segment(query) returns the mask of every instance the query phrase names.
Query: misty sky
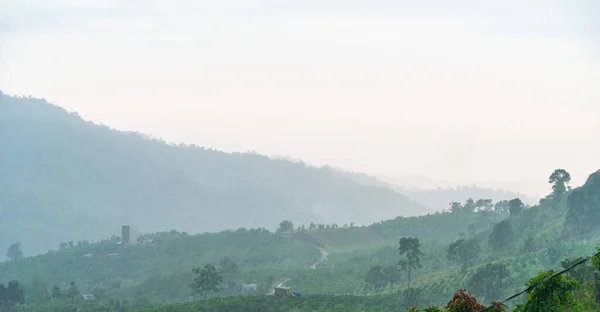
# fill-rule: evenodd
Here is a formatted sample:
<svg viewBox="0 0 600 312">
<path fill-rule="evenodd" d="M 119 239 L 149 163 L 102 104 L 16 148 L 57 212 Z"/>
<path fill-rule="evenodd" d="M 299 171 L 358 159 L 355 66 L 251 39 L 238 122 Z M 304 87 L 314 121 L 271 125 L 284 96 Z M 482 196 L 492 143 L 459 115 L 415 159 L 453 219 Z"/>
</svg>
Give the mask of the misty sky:
<svg viewBox="0 0 600 312">
<path fill-rule="evenodd" d="M 293 1 L 239 0 L 235 1 L 67 0 L 4 0 L 0 2 L 0 87 L 5 93 L 43 97 L 86 118 L 116 128 L 143 132 L 175 142 L 193 143 L 227 151 L 255 150 L 264 154 L 289 156 L 319 165 L 326 164 L 364 172 L 396 176 L 419 175 L 446 181 L 499 181 L 532 180 L 531 189 L 549 192 L 546 179 L 554 168 L 563 167 L 572 173 L 574 184 L 583 183 L 588 174 L 600 168 L 600 23 L 593 20 L 600 10 L 598 0 L 422 0 L 311 0 Z"/>
</svg>

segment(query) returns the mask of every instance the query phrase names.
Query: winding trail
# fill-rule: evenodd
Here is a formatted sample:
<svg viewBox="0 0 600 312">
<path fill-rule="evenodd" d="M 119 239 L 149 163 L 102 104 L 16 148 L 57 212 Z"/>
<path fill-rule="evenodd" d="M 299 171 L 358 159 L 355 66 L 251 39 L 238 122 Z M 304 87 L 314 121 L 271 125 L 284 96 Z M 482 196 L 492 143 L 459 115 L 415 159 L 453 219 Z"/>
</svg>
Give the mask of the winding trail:
<svg viewBox="0 0 600 312">
<path fill-rule="evenodd" d="M 327 259 L 329 255 L 329 251 L 328 253 L 327 250 L 322 247 L 315 247 L 320 250 L 321 255 L 321 259 L 320 259 L 309 267 L 312 269 L 316 269 L 316 268 L 319 264 Z M 275 288 L 278 287 L 285 286 L 285 282 L 286 283 L 292 279 L 289 278 L 283 278 L 271 288 L 267 295 L 274 295 Z M 292 273 L 296 272 L 299 269 L 295 269 Z"/>
<path fill-rule="evenodd" d="M 316 269 L 317 265 L 318 265 L 323 261 L 327 260 L 329 254 L 325 249 L 321 247 L 316 247 L 320 250 L 321 254 L 321 259 L 312 265 L 311 264 L 311 269 Z"/>
</svg>

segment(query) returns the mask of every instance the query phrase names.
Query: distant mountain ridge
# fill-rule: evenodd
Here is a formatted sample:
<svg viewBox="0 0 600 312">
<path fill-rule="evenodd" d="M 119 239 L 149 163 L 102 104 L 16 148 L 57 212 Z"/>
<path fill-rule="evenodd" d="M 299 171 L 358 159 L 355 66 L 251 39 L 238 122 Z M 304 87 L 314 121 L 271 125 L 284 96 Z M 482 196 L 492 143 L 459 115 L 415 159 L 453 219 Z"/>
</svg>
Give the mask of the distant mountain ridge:
<svg viewBox="0 0 600 312">
<path fill-rule="evenodd" d="M 531 198 L 536 202 L 551 190 L 544 181 L 539 180 L 533 181 L 526 180 L 504 181 L 466 181 L 462 180 L 456 181 L 447 181 L 431 179 L 423 176 L 414 175 L 395 177 L 378 174 L 372 174 L 371 176 L 383 182 L 387 183 L 391 187 L 409 190 L 422 190 L 445 189 L 451 189 L 469 187 L 483 189 L 492 189 L 504 192 L 518 193 L 525 197 Z"/>
<path fill-rule="evenodd" d="M 193 232 L 204 232 L 243 227 L 263 227 L 273 229 L 281 220 L 288 219 L 297 224 L 322 223 L 369 223 L 402 215 L 406 216 L 426 214 L 429 210 L 387 187 L 362 184 L 338 174 L 335 169 L 310 167 L 302 163 L 270 158 L 252 153 L 227 153 L 191 145 L 176 146 L 135 133 L 121 132 L 83 120 L 75 113 L 70 113 L 41 99 L 9 96 L 0 92 L 0 250 L 12 243 L 21 242 L 26 254 L 39 253 L 55 247 L 62 240 L 91 240 L 119 233 L 120 224 L 128 223 L 145 233 L 175 229 Z"/>
<path fill-rule="evenodd" d="M 352 179 L 361 184 L 390 188 L 406 196 L 410 199 L 432 210 L 437 211 L 448 209 L 451 202 L 463 202 L 470 198 L 475 199 L 490 199 L 494 202 L 516 198 L 520 198 L 525 204 L 534 205 L 540 200 L 525 194 L 502 189 L 485 188 L 474 185 L 453 186 L 449 183 L 443 186 L 434 187 L 435 181 L 421 177 L 415 177 L 415 183 L 413 187 L 408 187 L 410 182 L 408 176 L 399 180 L 405 180 L 405 184 L 401 186 L 393 184 L 394 178 L 375 176 L 359 173 L 346 172 L 338 171 L 339 174 Z"/>
<path fill-rule="evenodd" d="M 398 192 L 408 197 L 412 200 L 431 209 L 438 211 L 449 209 L 450 202 L 464 202 L 470 198 L 475 200 L 480 199 L 490 199 L 495 202 L 517 198 L 521 199 L 526 205 L 533 205 L 537 203 L 537 200 L 524 194 L 505 190 L 490 189 L 481 188 L 474 186 L 464 186 L 460 187 L 450 188 L 426 189 L 421 190 L 417 189 L 397 189 Z"/>
</svg>

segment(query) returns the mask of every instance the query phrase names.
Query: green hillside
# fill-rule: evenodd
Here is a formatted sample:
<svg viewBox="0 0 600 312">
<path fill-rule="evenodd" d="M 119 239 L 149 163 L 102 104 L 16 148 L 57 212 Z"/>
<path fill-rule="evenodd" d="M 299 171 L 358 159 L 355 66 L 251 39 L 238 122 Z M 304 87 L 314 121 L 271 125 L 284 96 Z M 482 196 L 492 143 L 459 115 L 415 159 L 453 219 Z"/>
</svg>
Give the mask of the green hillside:
<svg viewBox="0 0 600 312">
<path fill-rule="evenodd" d="M 228 258 L 240 269 L 230 281 L 238 287 L 244 283 L 257 283 L 261 285 L 261 290 L 267 292 L 272 283 L 284 275 L 300 268 L 307 268 L 320 259 L 320 252 L 313 246 L 297 242 L 290 237 L 272 233 L 264 229 L 240 230 L 193 235 L 176 232 L 150 234 L 140 237 L 140 241 L 145 242 L 135 245 L 125 246 L 116 238 L 92 244 L 81 242 L 47 254 L 3 263 L 0 267 L 4 273 L 0 278 L 0 283 L 18 279 L 28 285 L 37 280 L 42 280 L 52 284 L 66 286 L 73 280 L 83 291 L 97 294 L 101 297 L 111 294 L 120 298 L 132 297 L 140 289 L 144 289 L 142 297 L 146 297 L 154 292 L 159 294 L 154 299 L 186 299 L 189 295 L 190 273 L 192 268 L 205 263 L 219 264 L 221 260 Z M 168 292 L 160 291 L 175 277 L 176 283 L 171 283 L 170 291 L 175 297 L 168 298 Z"/>
<path fill-rule="evenodd" d="M 485 197 L 449 203 L 447 211 L 411 216 L 420 207 L 384 186 L 375 186 L 329 168 L 318 168 L 252 154 L 229 154 L 188 146 L 177 146 L 92 124 L 42 100 L 2 96 L 0 103 L 0 243 L 5 244 L 8 261 L 0 263 L 0 311 L 172 311 L 177 312 L 204 311 L 403 311 L 412 305 L 423 309 L 431 305 L 443 308 L 450 302 L 474 302 L 458 290 L 465 289 L 482 304 L 502 299 L 547 276 L 593 254 L 600 245 L 600 170 L 590 175 L 583 187 L 569 188 L 570 174 L 561 168 L 549 176 L 549 194 L 532 207 L 511 196 L 495 202 Z M 519 312 L 551 311 L 543 302 L 552 302 L 557 311 L 594 311 L 592 272 L 600 267 L 600 257 L 586 263 L 508 303 L 508 310 Z M 130 245 L 114 235 L 125 222 L 145 232 Z M 267 295 L 278 285 L 288 286 L 303 296 L 284 298 Z M 216 282 L 205 293 L 193 294 L 191 284 L 209 285 L 211 280 Z M 38 256 L 28 256 L 41 248 L 54 249 Z M 244 290 L 244 284 L 256 284 L 256 290 Z M 421 310 L 456 312 L 450 306 L 444 310 Z M 370 219 L 370 226 L 355 223 Z M 264 228 L 279 226 L 276 232 Z M 464 311 L 482 311 L 480 307 Z"/>
<path fill-rule="evenodd" d="M 132 246 L 118 244 L 118 238 L 90 244 L 84 242 L 44 255 L 11 261 L 0 265 L 1 283 L 17 280 L 23 283 L 26 294 L 30 294 L 31 306 L 60 307 L 85 304 L 99 306 L 106 304 L 106 312 L 114 308 L 114 302 L 125 304 L 133 311 L 203 311 L 207 303 L 193 303 L 189 286 L 193 279 L 192 268 L 211 263 L 224 270 L 217 301 L 211 300 L 212 312 L 227 308 L 235 312 L 243 305 L 250 305 L 253 312 L 267 306 L 274 311 L 393 311 L 411 305 L 422 307 L 430 305 L 444 306 L 458 288 L 467 288 L 482 304 L 501 299 L 522 289 L 529 280 L 543 271 L 560 269 L 578 257 L 591 255 L 600 243 L 600 231 L 596 228 L 582 226 L 596 219 L 600 204 L 600 171 L 591 175 L 584 186 L 571 190 L 555 182 L 553 192 L 534 207 L 527 207 L 518 201 L 499 202 L 494 205 L 481 199 L 479 209 L 470 202 L 455 204 L 452 211 L 418 217 L 398 218 L 365 226 L 332 226 L 298 227 L 291 233 L 282 232 L 272 233 L 264 229 L 228 231 L 212 234 L 192 235 L 176 232 L 149 234 L 140 238 L 140 244 Z M 421 239 L 420 267 L 413 271 L 411 289 L 407 289 L 407 275 L 398 264 L 403 258 L 398 252 L 398 239 L 411 236 Z M 71 302 L 57 299 L 35 305 L 36 295 L 56 284 L 65 292 L 72 280 L 81 292 L 95 294 L 95 303 Z M 573 294 L 579 299 L 567 304 L 578 304 L 580 311 L 588 311 L 591 269 L 588 263 L 569 273 L 566 278 L 576 278 L 581 284 Z M 280 281 L 303 293 L 304 299 L 269 299 L 264 295 Z M 246 283 L 258 283 L 257 292 L 244 293 L 240 286 Z M 456 258 L 450 258 L 452 247 L 468 244 L 468 249 L 457 249 Z M 510 308 L 526 301 L 523 296 L 509 303 Z M 322 259 L 317 246 L 328 250 L 327 259 Z M 179 305 L 163 305 L 168 301 L 184 302 Z"/>
<path fill-rule="evenodd" d="M 297 223 L 331 223 L 370 222 L 390 218 L 400 214 L 409 216 L 427 213 L 427 209 L 409 201 L 406 197 L 384 187 L 365 185 L 339 175 L 332 168 L 318 168 L 250 153 L 226 153 L 191 145 L 174 145 L 139 134 L 121 132 L 83 120 L 75 113 L 70 113 L 41 99 L 0 95 L 0 247 L 19 242 L 25 254 L 32 255 L 56 248 L 59 241 L 96 240 L 111 236 L 123 224 L 130 224 L 142 232 L 168 231 L 175 229 L 192 233 L 211 232 L 241 227 L 273 229 L 282 220 L 287 219 Z"/>
</svg>

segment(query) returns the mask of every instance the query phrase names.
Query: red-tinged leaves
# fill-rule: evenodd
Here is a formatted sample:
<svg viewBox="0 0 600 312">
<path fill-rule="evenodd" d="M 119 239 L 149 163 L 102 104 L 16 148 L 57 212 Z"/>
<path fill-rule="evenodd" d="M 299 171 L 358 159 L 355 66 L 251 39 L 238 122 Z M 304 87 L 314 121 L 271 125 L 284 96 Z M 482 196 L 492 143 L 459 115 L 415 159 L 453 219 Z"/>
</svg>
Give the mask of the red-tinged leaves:
<svg viewBox="0 0 600 312">
<path fill-rule="evenodd" d="M 455 293 L 452 299 L 446 306 L 446 312 L 477 312 L 482 311 L 486 307 L 476 302 L 475 298 L 467 293 L 466 289 L 458 289 Z"/>
</svg>

